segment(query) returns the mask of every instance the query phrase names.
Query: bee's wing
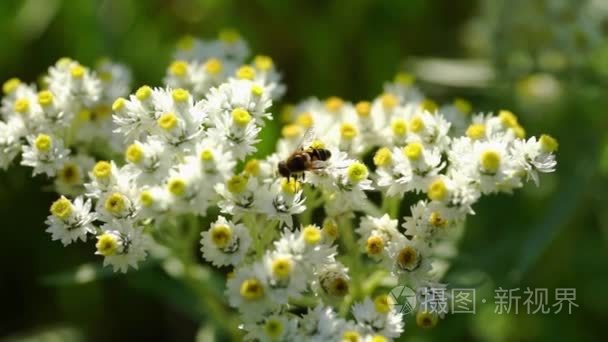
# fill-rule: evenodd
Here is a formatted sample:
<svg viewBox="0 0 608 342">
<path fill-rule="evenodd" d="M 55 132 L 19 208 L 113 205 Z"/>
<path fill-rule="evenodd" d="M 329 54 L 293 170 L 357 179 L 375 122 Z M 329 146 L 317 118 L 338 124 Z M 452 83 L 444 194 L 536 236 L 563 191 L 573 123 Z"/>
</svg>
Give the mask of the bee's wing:
<svg viewBox="0 0 608 342">
<path fill-rule="evenodd" d="M 311 144 L 314 139 L 315 135 L 315 132 L 314 127 L 309 127 L 304 133 L 301 139 L 299 144 L 297 146 L 296 150 L 303 150 Z"/>
<path fill-rule="evenodd" d="M 316 160 L 312 162 L 312 169 L 315 170 L 321 170 L 326 168 L 328 164 L 327 161 L 317 160 Z"/>
</svg>

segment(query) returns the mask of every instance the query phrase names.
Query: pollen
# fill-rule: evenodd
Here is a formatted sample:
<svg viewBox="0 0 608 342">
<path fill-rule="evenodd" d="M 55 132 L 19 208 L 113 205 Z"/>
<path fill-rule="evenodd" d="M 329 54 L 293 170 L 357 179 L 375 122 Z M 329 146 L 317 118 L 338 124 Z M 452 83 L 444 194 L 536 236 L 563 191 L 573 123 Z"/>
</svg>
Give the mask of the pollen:
<svg viewBox="0 0 608 342">
<path fill-rule="evenodd" d="M 358 132 L 357 128 L 352 124 L 348 123 L 342 123 L 342 124 L 340 128 L 341 137 L 346 140 L 350 140 L 357 136 Z"/>
<path fill-rule="evenodd" d="M 331 280 L 331 281 L 327 289 L 326 290 L 329 294 L 333 296 L 342 297 L 346 295 L 348 293 L 349 289 L 349 285 L 348 281 L 345 277 L 341 276 L 338 276 Z"/>
<path fill-rule="evenodd" d="M 448 222 L 447 220 L 443 218 L 439 212 L 432 212 L 430 215 L 428 220 L 431 225 L 438 228 L 444 228 L 447 226 Z"/>
<path fill-rule="evenodd" d="M 233 44 L 237 42 L 241 39 L 240 33 L 236 30 L 231 28 L 227 28 L 220 31 L 218 37 L 222 42 L 229 44 Z"/>
<path fill-rule="evenodd" d="M 92 172 L 94 177 L 98 179 L 104 179 L 108 178 L 111 174 L 111 172 L 112 168 L 110 163 L 106 161 L 98 161 L 93 168 Z"/>
<path fill-rule="evenodd" d="M 516 116 L 510 111 L 506 110 L 500 110 L 498 116 L 503 126 L 510 128 L 514 128 L 518 126 L 519 126 L 518 120 Z"/>
<path fill-rule="evenodd" d="M 240 287 L 240 295 L 247 300 L 252 301 L 259 299 L 264 296 L 264 288 L 262 284 L 258 279 L 254 278 L 250 278 L 243 281 Z"/>
<path fill-rule="evenodd" d="M 115 235 L 108 233 L 106 233 L 99 236 L 96 245 L 97 253 L 106 257 L 109 256 L 115 255 L 118 249 L 118 241 Z"/>
<path fill-rule="evenodd" d="M 239 126 L 243 127 L 250 123 L 252 119 L 252 118 L 249 112 L 243 108 L 237 108 L 232 111 L 232 118 L 234 123 Z"/>
<path fill-rule="evenodd" d="M 143 158 L 144 156 L 144 152 L 141 146 L 137 144 L 131 144 L 126 150 L 125 155 L 125 159 L 129 162 L 135 164 L 139 163 Z"/>
<path fill-rule="evenodd" d="M 392 154 L 389 148 L 385 147 L 381 147 L 375 154 L 373 158 L 374 165 L 375 165 L 379 167 L 390 165 L 392 161 Z"/>
<path fill-rule="evenodd" d="M 293 263 L 291 259 L 285 257 L 279 258 L 273 260 L 271 267 L 272 273 L 276 278 L 284 279 L 289 277 L 292 271 L 293 267 Z"/>
<path fill-rule="evenodd" d="M 66 197 L 62 196 L 59 199 L 52 203 L 50 210 L 51 214 L 60 219 L 65 220 L 71 215 L 73 209 L 72 204 Z"/>
<path fill-rule="evenodd" d="M 418 133 L 424 129 L 425 128 L 425 124 L 423 120 L 420 116 L 415 116 L 410 122 L 410 123 L 409 127 L 412 132 Z"/>
<path fill-rule="evenodd" d="M 466 136 L 473 140 L 478 140 L 483 138 L 486 134 L 486 128 L 484 124 L 479 123 L 477 124 L 472 124 L 467 128 L 466 132 Z"/>
<path fill-rule="evenodd" d="M 371 338 L 370 342 L 388 342 L 388 339 L 385 337 L 381 335 L 375 335 Z"/>
<path fill-rule="evenodd" d="M 316 139 L 311 142 L 310 147 L 311 147 L 315 149 L 324 149 L 326 145 L 325 144 L 324 142 L 318 139 Z"/>
<path fill-rule="evenodd" d="M 391 306 L 391 300 L 388 295 L 384 294 L 380 295 L 378 295 L 374 300 L 374 306 L 376 311 L 382 314 L 386 314 L 390 312 Z"/>
<path fill-rule="evenodd" d="M 397 83 L 404 86 L 408 86 L 412 85 L 415 81 L 415 77 L 411 74 L 406 72 L 400 72 L 396 74 L 394 79 L 395 83 Z"/>
<path fill-rule="evenodd" d="M 435 113 L 438 109 L 438 105 L 433 101 L 429 99 L 424 99 L 420 104 L 420 108 L 431 113 Z"/>
<path fill-rule="evenodd" d="M 151 97 L 152 93 L 152 89 L 148 86 L 143 86 L 139 88 L 138 89 L 135 95 L 138 100 L 143 101 Z"/>
<path fill-rule="evenodd" d="M 34 145 L 37 150 L 41 152 L 48 152 L 52 147 L 53 143 L 52 138 L 48 135 L 44 134 L 40 134 L 35 138 L 34 143 Z"/>
<path fill-rule="evenodd" d="M 481 167 L 487 172 L 492 174 L 497 172 L 500 167 L 501 162 L 501 158 L 498 152 L 493 150 L 486 150 L 481 154 L 480 159 Z"/>
<path fill-rule="evenodd" d="M 453 102 L 453 105 L 457 110 L 466 115 L 471 113 L 472 109 L 472 106 L 470 102 L 464 99 L 460 98 L 456 98 Z"/>
<path fill-rule="evenodd" d="M 254 64 L 256 68 L 263 71 L 267 71 L 271 69 L 273 66 L 273 61 L 269 56 L 261 55 L 257 55 L 254 59 Z"/>
<path fill-rule="evenodd" d="M 228 190 L 232 193 L 241 193 L 246 189 L 248 181 L 246 177 L 241 175 L 234 175 L 227 181 L 226 185 Z"/>
<path fill-rule="evenodd" d="M 176 60 L 171 63 L 168 69 L 169 73 L 174 76 L 179 77 L 184 77 L 188 72 L 188 64 L 186 61 L 180 60 Z"/>
<path fill-rule="evenodd" d="M 22 114 L 26 113 L 29 110 L 30 106 L 29 100 L 25 98 L 19 98 L 21 99 L 17 99 L 14 103 L 14 110 L 19 113 Z"/>
<path fill-rule="evenodd" d="M 151 191 L 147 190 L 145 190 L 140 193 L 139 199 L 142 206 L 147 208 L 151 207 L 154 203 L 155 200 L 153 195 L 152 195 Z"/>
<path fill-rule="evenodd" d="M 413 270 L 417 265 L 419 260 L 417 251 L 411 246 L 407 246 L 401 249 L 397 255 L 396 260 L 397 263 L 400 268 L 406 270 Z"/>
<path fill-rule="evenodd" d="M 236 72 L 236 77 L 239 79 L 249 80 L 253 80 L 256 76 L 256 72 L 254 68 L 248 65 L 242 65 Z"/>
<path fill-rule="evenodd" d="M 172 195 L 180 197 L 184 195 L 186 191 L 187 186 L 185 181 L 183 179 L 179 178 L 173 178 L 168 181 L 167 188 L 167 189 Z"/>
<path fill-rule="evenodd" d="M 187 90 L 180 88 L 172 90 L 172 97 L 175 103 L 182 103 L 187 101 L 190 97 L 190 93 Z"/>
<path fill-rule="evenodd" d="M 551 136 L 546 134 L 543 134 L 539 139 L 540 144 L 543 151 L 547 153 L 552 153 L 557 151 L 559 147 L 559 144 L 557 140 Z"/>
<path fill-rule="evenodd" d="M 219 59 L 215 58 L 211 58 L 209 59 L 208 59 L 204 66 L 206 72 L 212 75 L 217 75 L 222 72 L 223 68 L 222 62 Z"/>
<path fill-rule="evenodd" d="M 310 112 L 303 112 L 297 116 L 296 121 L 297 124 L 305 128 L 309 128 L 313 126 L 314 122 L 314 118 Z"/>
<path fill-rule="evenodd" d="M 283 333 L 284 329 L 283 323 L 278 319 L 271 319 L 267 320 L 264 326 L 264 332 L 273 340 L 280 337 Z"/>
<path fill-rule="evenodd" d="M 244 167 L 244 172 L 248 175 L 256 177 L 259 174 L 260 170 L 260 163 L 258 159 L 249 159 L 251 160 L 247 161 Z"/>
<path fill-rule="evenodd" d="M 4 82 L 2 89 L 4 94 L 7 95 L 12 93 L 18 88 L 21 83 L 20 79 L 16 78 L 12 78 Z"/>
<path fill-rule="evenodd" d="M 54 96 L 53 96 L 52 92 L 51 92 L 47 90 L 43 90 L 38 93 L 38 102 L 41 106 L 46 107 L 52 104 L 54 100 Z"/>
<path fill-rule="evenodd" d="M 264 89 L 262 86 L 258 85 L 252 85 L 251 90 L 252 95 L 259 97 L 263 95 L 264 93 Z"/>
<path fill-rule="evenodd" d="M 373 256 L 378 255 L 383 252 L 384 248 L 384 241 L 381 237 L 376 235 L 372 235 L 367 239 L 365 247 L 367 254 Z"/>
<path fill-rule="evenodd" d="M 299 137 L 301 133 L 301 129 L 300 126 L 294 124 L 291 124 L 284 126 L 281 131 L 282 136 L 286 139 Z"/>
<path fill-rule="evenodd" d="M 444 181 L 440 178 L 435 180 L 428 186 L 427 194 L 429 198 L 430 199 L 434 201 L 444 201 L 447 196 L 448 191 Z"/>
<path fill-rule="evenodd" d="M 113 193 L 105 200 L 104 207 L 107 211 L 114 215 L 118 215 L 122 213 L 126 209 L 127 205 L 125 197 L 121 194 L 117 192 Z"/>
<path fill-rule="evenodd" d="M 428 329 L 432 328 L 436 326 L 438 321 L 437 317 L 433 313 L 426 311 L 419 311 L 416 315 L 416 323 L 419 327 L 424 329 Z"/>
<path fill-rule="evenodd" d="M 178 120 L 176 115 L 174 113 L 168 112 L 170 113 L 165 113 L 161 115 L 157 121 L 158 126 L 164 130 L 169 131 L 173 129 L 177 124 Z"/>
<path fill-rule="evenodd" d="M 281 188 L 283 192 L 293 195 L 297 193 L 301 188 L 301 183 L 297 181 L 294 179 L 282 179 L 281 184 Z"/>
<path fill-rule="evenodd" d="M 86 71 L 86 69 L 82 66 L 78 64 L 76 64 L 70 68 L 70 76 L 71 74 L 72 78 L 79 79 L 83 78 Z"/>
<path fill-rule="evenodd" d="M 210 236 L 212 241 L 214 245 L 221 249 L 228 247 L 232 241 L 233 237 L 233 232 L 231 228 L 227 225 L 223 224 L 219 224 L 212 227 L 210 231 Z"/>
<path fill-rule="evenodd" d="M 340 97 L 333 96 L 328 98 L 325 101 L 325 108 L 330 112 L 334 113 L 340 110 L 343 106 L 344 102 Z"/>
<path fill-rule="evenodd" d="M 200 159 L 203 161 L 210 161 L 214 160 L 214 155 L 212 150 L 208 148 L 204 149 L 200 152 Z"/>
<path fill-rule="evenodd" d="M 516 137 L 520 139 L 524 139 L 526 136 L 526 132 L 524 127 L 518 124 L 518 125 L 512 128 L 513 132 L 515 133 Z"/>
<path fill-rule="evenodd" d="M 403 148 L 404 155 L 409 159 L 413 161 L 419 160 L 421 157 L 423 153 L 423 147 L 421 143 L 417 142 L 413 142 L 408 144 Z"/>
<path fill-rule="evenodd" d="M 125 106 L 126 101 L 124 98 L 120 97 L 113 102 L 112 106 L 112 110 L 116 112 L 122 110 Z"/>
<path fill-rule="evenodd" d="M 63 167 L 58 173 L 58 176 L 61 181 L 67 184 L 72 185 L 79 184 L 81 179 L 80 170 L 77 164 L 71 163 L 66 163 Z"/>
<path fill-rule="evenodd" d="M 355 110 L 358 116 L 362 118 L 369 117 L 371 110 L 371 103 L 367 101 L 359 101 L 355 106 Z"/>
<path fill-rule="evenodd" d="M 302 231 L 302 236 L 305 242 L 310 245 L 314 245 L 320 242 L 321 238 L 322 238 L 321 231 L 320 229 L 313 225 L 307 225 Z"/>
<path fill-rule="evenodd" d="M 385 110 L 390 110 L 396 107 L 398 103 L 398 99 L 395 95 L 388 93 L 386 93 L 381 96 L 381 101 L 382 105 Z"/>
<path fill-rule="evenodd" d="M 347 170 L 347 175 L 349 180 L 354 183 L 362 181 L 366 179 L 368 175 L 368 169 L 366 165 L 358 161 L 356 161 L 350 165 Z"/>
<path fill-rule="evenodd" d="M 407 124 L 405 120 L 400 118 L 397 118 L 391 122 L 391 127 L 392 131 L 395 136 L 399 136 L 401 137 L 405 135 L 407 131 Z"/>
</svg>

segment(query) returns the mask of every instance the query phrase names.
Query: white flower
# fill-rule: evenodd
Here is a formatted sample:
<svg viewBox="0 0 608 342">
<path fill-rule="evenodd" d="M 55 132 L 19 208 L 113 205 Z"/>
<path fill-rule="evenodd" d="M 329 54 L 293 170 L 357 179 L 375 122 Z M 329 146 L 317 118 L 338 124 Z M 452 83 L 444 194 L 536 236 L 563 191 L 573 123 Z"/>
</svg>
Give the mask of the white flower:
<svg viewBox="0 0 608 342">
<path fill-rule="evenodd" d="M 64 162 L 65 158 L 69 155 L 69 150 L 65 148 L 61 139 L 42 133 L 35 136 L 27 136 L 28 145 L 24 145 L 22 148 L 22 159 L 21 164 L 33 168 L 33 175 L 43 173 L 49 176 L 54 176 Z"/>
<path fill-rule="evenodd" d="M 5 123 L 5 122 L 0 121 L 0 168 L 7 169 L 15 158 L 21 151 L 21 144 L 20 140 L 23 134 L 24 129 L 22 120 L 18 119 L 11 119 Z"/>
<path fill-rule="evenodd" d="M 338 336 L 343 320 L 337 317 L 336 314 L 331 307 L 325 307 L 321 305 L 317 305 L 314 309 L 308 309 L 308 312 L 302 317 L 300 321 L 297 341 L 334 341 Z"/>
<path fill-rule="evenodd" d="M 216 266 L 237 265 L 243 260 L 251 244 L 251 238 L 246 227 L 241 224 L 234 224 L 222 216 L 219 216 L 217 221 L 211 224 L 209 230 L 201 232 L 201 251 L 204 258 Z"/>
<path fill-rule="evenodd" d="M 81 197 L 77 197 L 73 203 L 64 197 L 59 198 L 51 207 L 51 215 L 48 216 L 45 223 L 49 226 L 45 231 L 52 235 L 52 240 L 61 240 L 64 246 L 78 240 L 86 241 L 87 234 L 94 234 L 95 228 L 92 224 L 96 217 L 96 213 L 91 213 L 91 200 L 85 200 Z"/>
<path fill-rule="evenodd" d="M 314 225 L 310 225 L 293 232 L 286 229 L 280 239 L 274 243 L 276 248 L 277 253 L 292 255 L 305 272 L 312 273 L 315 268 L 335 262 L 336 247 L 329 244 L 322 239 L 322 233 L 320 228 Z"/>
<path fill-rule="evenodd" d="M 243 328 L 248 332 L 244 337 L 245 340 L 250 341 L 286 341 L 284 342 L 292 341 L 297 328 L 298 320 L 291 318 L 285 314 L 277 314 L 279 313 L 268 316 L 262 317 L 263 319 L 258 322 L 249 322 L 245 324 Z"/>
<path fill-rule="evenodd" d="M 384 298 L 377 298 L 373 303 L 370 298 L 366 298 L 363 302 L 355 303 L 352 310 L 354 317 L 358 324 L 362 326 L 364 330 L 371 334 L 380 334 L 392 338 L 398 338 L 404 329 L 403 317 L 401 313 L 397 313 L 392 306 L 385 302 L 387 299 L 385 295 Z"/>
<path fill-rule="evenodd" d="M 237 268 L 233 277 L 228 279 L 226 291 L 226 295 L 231 306 L 237 309 L 242 313 L 244 317 L 250 317 L 250 320 L 255 320 L 273 311 L 275 304 L 270 294 L 268 282 L 264 268 L 261 264 L 257 263 L 256 264 L 244 266 Z"/>
<path fill-rule="evenodd" d="M 111 265 L 114 271 L 120 271 L 125 274 L 129 267 L 138 269 L 138 264 L 147 258 L 147 251 L 150 247 L 151 241 L 149 236 L 142 233 L 142 228 L 137 227 L 133 227 L 129 221 L 115 222 L 104 224 L 101 228 L 102 232 L 97 237 L 97 241 L 96 246 L 97 250 L 96 254 L 104 256 L 103 266 Z"/>
<path fill-rule="evenodd" d="M 106 58 L 103 58 L 97 64 L 95 70 L 101 82 L 102 90 L 100 98 L 101 102 L 111 105 L 117 98 L 129 95 L 132 78 L 130 69 L 126 66 L 122 64 L 114 62 Z"/>
<path fill-rule="evenodd" d="M 270 184 L 263 186 L 255 200 L 255 205 L 258 210 L 267 215 L 271 219 L 276 219 L 290 227 L 294 224 L 292 217 L 305 211 L 305 200 L 301 183 L 292 179 L 280 179 Z"/>
<path fill-rule="evenodd" d="M 262 260 L 267 273 L 269 288 L 274 301 L 278 303 L 287 303 L 289 298 L 298 298 L 307 288 L 307 274 L 303 270 L 298 260 L 293 255 L 277 252 L 267 252 Z"/>
<path fill-rule="evenodd" d="M 428 246 L 422 239 L 416 239 L 410 240 L 403 238 L 390 245 L 388 253 L 391 260 L 392 268 L 392 273 L 416 288 L 422 282 L 429 278 L 429 273 L 432 269 L 432 260 Z"/>
</svg>

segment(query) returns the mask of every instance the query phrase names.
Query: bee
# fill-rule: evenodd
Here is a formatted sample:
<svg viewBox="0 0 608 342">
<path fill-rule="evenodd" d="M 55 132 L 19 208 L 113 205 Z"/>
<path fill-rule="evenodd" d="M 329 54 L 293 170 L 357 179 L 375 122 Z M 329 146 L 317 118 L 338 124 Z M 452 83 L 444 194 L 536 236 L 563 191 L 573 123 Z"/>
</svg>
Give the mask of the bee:
<svg viewBox="0 0 608 342">
<path fill-rule="evenodd" d="M 325 167 L 325 163 L 331 156 L 331 152 L 327 149 L 310 146 L 306 148 L 303 148 L 303 144 L 308 140 L 310 140 L 312 134 L 312 130 L 310 129 L 305 133 L 304 137 L 296 150 L 285 160 L 278 163 L 278 173 L 282 176 L 288 178 L 294 177 L 295 178 L 303 178 L 305 171 L 315 171 L 323 169 Z"/>
</svg>

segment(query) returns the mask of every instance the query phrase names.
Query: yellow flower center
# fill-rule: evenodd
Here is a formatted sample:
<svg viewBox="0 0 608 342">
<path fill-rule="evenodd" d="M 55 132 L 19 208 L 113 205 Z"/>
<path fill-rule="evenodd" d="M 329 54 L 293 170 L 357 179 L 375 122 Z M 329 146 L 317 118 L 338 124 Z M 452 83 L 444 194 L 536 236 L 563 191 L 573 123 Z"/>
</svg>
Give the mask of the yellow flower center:
<svg viewBox="0 0 608 342">
<path fill-rule="evenodd" d="M 378 296 L 374 299 L 374 306 L 376 311 L 383 314 L 388 314 L 386 313 L 390 312 L 391 306 L 391 300 L 388 296 L 383 294 Z"/>
<path fill-rule="evenodd" d="M 270 319 L 265 323 L 264 328 L 265 334 L 272 338 L 277 338 L 281 336 L 283 332 L 284 328 L 282 323 L 280 320 L 276 319 Z"/>
<path fill-rule="evenodd" d="M 313 225 L 307 225 L 302 231 L 302 236 L 304 240 L 307 244 L 313 245 L 319 243 L 322 237 L 320 229 Z"/>
<path fill-rule="evenodd" d="M 172 91 L 172 97 L 174 101 L 175 102 L 180 103 L 185 102 L 189 99 L 190 95 L 190 94 L 187 90 L 180 88 L 179 88 Z"/>
<path fill-rule="evenodd" d="M 90 111 L 87 109 L 81 109 L 77 114 L 77 119 L 82 122 L 87 122 L 91 120 L 91 111 Z"/>
<path fill-rule="evenodd" d="M 549 153 L 556 152 L 558 149 L 559 145 L 557 140 L 549 135 L 544 134 L 540 137 L 539 141 L 541 146 L 541 148 L 544 152 Z"/>
<path fill-rule="evenodd" d="M 383 252 L 384 246 L 384 241 L 381 237 L 376 235 L 372 235 L 367 239 L 365 248 L 368 255 L 370 255 L 374 256 L 379 254 Z"/>
<path fill-rule="evenodd" d="M 403 136 L 406 134 L 407 130 L 407 124 L 405 120 L 400 118 L 396 118 L 398 119 L 393 120 L 391 124 L 391 128 L 394 135 L 399 136 Z"/>
<path fill-rule="evenodd" d="M 48 152 L 52 147 L 53 143 L 52 138 L 48 135 L 44 134 L 40 134 L 35 138 L 34 143 L 34 145 L 37 150 L 41 152 Z"/>
<path fill-rule="evenodd" d="M 262 96 L 264 92 L 264 88 L 262 86 L 258 85 L 252 85 L 251 90 L 251 91 L 253 95 L 258 97 Z"/>
<path fill-rule="evenodd" d="M 109 233 L 105 233 L 98 237 L 98 240 L 96 244 L 96 249 L 99 254 L 107 257 L 116 254 L 118 247 L 118 240 L 114 235 Z"/>
<path fill-rule="evenodd" d="M 330 295 L 335 296 L 341 297 L 346 295 L 348 293 L 349 289 L 349 285 L 348 280 L 341 276 L 338 276 L 331 280 L 331 281 L 327 290 L 327 291 Z"/>
<path fill-rule="evenodd" d="M 484 124 L 479 123 L 477 124 L 472 124 L 467 128 L 466 132 L 466 136 L 470 138 L 471 139 L 476 140 L 484 138 L 486 134 L 486 128 Z"/>
<path fill-rule="evenodd" d="M 26 113 L 29 109 L 30 105 L 29 104 L 29 100 L 25 98 L 19 98 L 21 99 L 17 99 L 14 103 L 14 110 L 19 113 L 22 114 Z"/>
<path fill-rule="evenodd" d="M 339 236 L 339 229 L 337 223 L 334 219 L 328 218 L 326 218 L 323 223 L 322 231 L 325 235 L 334 240 L 338 238 Z"/>
<path fill-rule="evenodd" d="M 435 113 L 437 110 L 438 109 L 438 105 L 433 101 L 429 99 L 424 99 L 420 104 L 420 108 L 431 113 Z"/>
<path fill-rule="evenodd" d="M 482 167 L 486 172 L 491 173 L 496 173 L 500 166 L 501 158 L 498 152 L 493 150 L 486 150 L 481 154 L 480 161 Z"/>
<path fill-rule="evenodd" d="M 180 178 L 173 178 L 168 181 L 168 183 L 167 188 L 170 193 L 175 196 L 183 196 L 186 190 L 187 185 L 186 184 L 184 180 Z"/>
<path fill-rule="evenodd" d="M 229 44 L 233 44 L 237 42 L 241 39 L 239 32 L 237 30 L 230 28 L 226 28 L 228 29 L 224 29 L 219 32 L 219 40 L 225 43 Z"/>
<path fill-rule="evenodd" d="M 121 194 L 116 192 L 110 195 L 106 200 L 104 204 L 104 208 L 109 212 L 115 215 L 121 214 L 125 209 L 127 205 L 125 197 Z"/>
<path fill-rule="evenodd" d="M 308 128 L 312 127 L 314 123 L 314 119 L 311 113 L 309 112 L 305 112 L 300 114 L 299 114 L 297 118 L 296 119 L 296 123 L 301 126 L 307 128 Z"/>
<path fill-rule="evenodd" d="M 243 176 L 239 175 L 234 175 L 228 180 L 226 185 L 228 189 L 231 193 L 240 193 L 244 191 L 246 189 L 247 185 L 247 178 Z"/>
<path fill-rule="evenodd" d="M 426 329 L 432 328 L 435 327 L 438 321 L 437 316 L 430 312 L 424 311 L 419 311 L 416 315 L 416 324 L 420 327 Z"/>
<path fill-rule="evenodd" d="M 231 242 L 233 238 L 233 232 L 231 228 L 227 225 L 223 224 L 218 224 L 211 228 L 210 234 L 212 242 L 214 243 L 214 245 L 221 249 L 227 247 Z"/>
<path fill-rule="evenodd" d="M 415 116 L 411 121 L 409 127 L 412 132 L 418 133 L 424 129 L 425 127 L 425 125 L 423 119 L 419 116 Z"/>
<path fill-rule="evenodd" d="M 17 78 L 12 78 L 4 82 L 4 83 L 2 88 L 5 95 L 7 95 L 13 92 L 18 88 L 21 83 L 21 81 Z"/>
<path fill-rule="evenodd" d="M 240 288 L 240 292 L 241 296 L 247 300 L 251 301 L 259 299 L 264 296 L 264 288 L 262 284 L 258 279 L 254 278 L 250 278 L 243 281 Z"/>
<path fill-rule="evenodd" d="M 318 149 L 324 149 L 325 147 L 325 143 L 322 141 L 318 139 L 314 139 L 310 145 L 311 148 Z"/>
<path fill-rule="evenodd" d="M 111 174 L 111 170 L 112 168 L 110 163 L 106 161 L 98 161 L 93 168 L 92 172 L 95 178 L 102 179 L 108 178 Z"/>
<path fill-rule="evenodd" d="M 67 219 L 71 214 L 73 208 L 71 203 L 68 199 L 63 196 L 59 198 L 59 199 L 52 203 L 51 208 L 50 206 L 50 211 L 54 216 L 63 220 Z"/>
<path fill-rule="evenodd" d="M 514 128 L 518 126 L 519 125 L 517 117 L 510 111 L 506 110 L 500 110 L 498 116 L 503 126 L 510 128 Z"/>
<path fill-rule="evenodd" d="M 84 74 L 85 74 L 86 70 L 83 66 L 77 64 L 77 65 L 72 66 L 70 69 L 70 73 L 73 78 L 78 79 L 83 78 Z"/>
<path fill-rule="evenodd" d="M 325 108 L 329 111 L 334 113 L 340 110 L 345 102 L 340 98 L 335 96 L 333 96 L 326 99 L 325 104 Z"/>
<path fill-rule="evenodd" d="M 258 159 L 252 159 L 248 161 L 247 161 L 244 167 L 244 171 L 247 175 L 254 176 L 254 177 L 258 175 L 260 171 L 260 163 Z"/>
<path fill-rule="evenodd" d="M 170 113 L 165 113 L 161 115 L 157 121 L 158 126 L 163 129 L 167 131 L 171 130 L 177 125 L 178 121 L 177 117 L 174 113 L 168 112 Z"/>
<path fill-rule="evenodd" d="M 98 73 L 98 75 L 101 81 L 106 82 L 108 82 L 112 81 L 113 77 L 112 73 L 108 71 L 102 71 Z"/>
<path fill-rule="evenodd" d="M 239 79 L 248 80 L 252 80 L 256 77 L 256 72 L 254 68 L 248 65 L 242 65 L 236 72 L 236 77 Z"/>
<path fill-rule="evenodd" d="M 125 159 L 129 162 L 135 164 L 139 163 L 143 158 L 144 154 L 144 152 L 141 146 L 137 144 L 131 144 L 127 149 L 125 153 Z"/>
<path fill-rule="evenodd" d="M 362 181 L 367 178 L 368 174 L 368 169 L 366 165 L 358 161 L 356 161 L 348 167 L 347 172 L 348 179 L 352 182 L 356 183 Z"/>
<path fill-rule="evenodd" d="M 447 188 L 444 181 L 440 178 L 435 180 L 428 186 L 428 190 L 427 192 L 429 199 L 436 201 L 441 201 L 445 199 L 448 193 Z"/>
<path fill-rule="evenodd" d="M 249 112 L 243 108 L 237 108 L 232 111 L 232 118 L 234 123 L 239 126 L 243 127 L 250 123 L 252 119 L 252 118 Z"/>
<path fill-rule="evenodd" d="M 357 331 L 351 330 L 347 330 L 349 331 L 345 331 L 342 336 L 342 341 L 345 342 L 359 342 L 361 341 L 361 337 L 359 333 Z"/>
<path fill-rule="evenodd" d="M 291 259 L 287 258 L 283 257 L 285 258 L 278 258 L 274 260 L 273 261 L 271 267 L 272 273 L 276 278 L 280 278 L 284 279 L 289 277 L 291 273 L 293 267 L 293 263 Z"/>
<path fill-rule="evenodd" d="M 54 98 L 53 93 L 47 90 L 43 90 L 38 93 L 38 102 L 41 106 L 45 107 L 51 105 L 53 102 Z"/>
<path fill-rule="evenodd" d="M 223 67 L 222 63 L 219 59 L 215 58 L 211 58 L 209 59 L 208 59 L 204 66 L 206 72 L 210 74 L 211 75 L 216 75 L 222 72 Z"/>
<path fill-rule="evenodd" d="M 423 147 L 421 143 L 417 142 L 413 142 L 406 145 L 403 150 L 404 153 L 407 158 L 413 161 L 419 160 L 421 157 L 423 153 Z"/>
<path fill-rule="evenodd" d="M 390 110 L 397 106 L 398 102 L 398 100 L 396 96 L 392 94 L 388 93 L 386 93 L 381 96 L 381 101 L 382 105 L 385 110 Z"/>
<path fill-rule="evenodd" d="M 154 197 L 150 191 L 149 190 L 145 190 L 140 193 L 139 199 L 141 203 L 144 207 L 148 208 L 153 205 L 154 201 Z"/>
<path fill-rule="evenodd" d="M 385 147 L 381 147 L 375 154 L 373 158 L 374 165 L 375 165 L 379 167 L 390 165 L 392 161 L 392 153 L 389 148 Z"/>
<path fill-rule="evenodd" d="M 403 269 L 409 269 L 413 266 L 417 264 L 418 260 L 418 256 L 417 252 L 412 246 L 407 246 L 401 249 L 397 255 L 397 264 Z"/>
<path fill-rule="evenodd" d="M 340 131 L 342 139 L 349 140 L 350 140 L 357 136 L 358 132 L 356 127 L 353 125 L 349 123 L 342 123 L 341 128 L 340 126 Z"/>
<path fill-rule="evenodd" d="M 457 110 L 466 115 L 466 114 L 470 114 L 472 110 L 472 105 L 467 100 L 460 98 L 456 98 L 453 102 L 454 108 L 455 106 Z"/>
<path fill-rule="evenodd" d="M 291 179 L 287 179 L 283 178 L 281 182 L 281 188 L 283 192 L 294 195 L 293 194 L 297 193 L 301 188 L 301 186 L 300 182 L 299 182 L 294 179 L 290 178 Z"/>
<path fill-rule="evenodd" d="M 517 138 L 524 139 L 526 136 L 526 132 L 524 128 L 520 125 L 518 123 L 518 125 L 512 128 L 512 129 L 515 134 Z"/>
<path fill-rule="evenodd" d="M 256 68 L 263 71 L 267 71 L 271 69 L 273 66 L 273 62 L 271 58 L 267 56 L 261 55 L 259 55 L 254 58 L 254 64 Z"/>
<path fill-rule="evenodd" d="M 300 126 L 294 124 L 290 124 L 284 126 L 281 131 L 282 136 L 287 139 L 299 137 L 301 133 L 301 129 Z"/>
<path fill-rule="evenodd" d="M 188 72 L 188 63 L 182 60 L 176 60 L 171 63 L 169 67 L 169 73 L 174 76 L 178 77 L 182 77 L 186 75 Z"/>
<path fill-rule="evenodd" d="M 71 163 L 66 163 L 63 167 L 58 174 L 59 179 L 64 183 L 72 185 L 80 183 L 81 178 L 80 175 L 80 171 L 78 165 Z"/>
<path fill-rule="evenodd" d="M 388 342 L 388 339 L 385 337 L 381 335 L 374 335 L 371 339 L 371 341 L 369 342 Z"/>
<path fill-rule="evenodd" d="M 395 77 L 395 83 L 397 83 L 401 85 L 408 86 L 414 83 L 415 79 L 415 77 L 411 74 L 404 72 L 399 72 Z"/>
<path fill-rule="evenodd" d="M 447 220 L 443 218 L 439 212 L 432 212 L 429 217 L 429 224 L 430 224 L 435 227 L 439 228 L 443 228 L 447 226 Z"/>
<path fill-rule="evenodd" d="M 355 106 L 355 110 L 358 116 L 363 118 L 368 117 L 369 117 L 371 110 L 371 106 L 370 102 L 366 101 L 360 101 L 362 102 L 358 102 Z"/>
<path fill-rule="evenodd" d="M 200 159 L 203 161 L 211 161 L 214 159 L 214 155 L 212 150 L 208 148 L 204 149 L 200 152 Z"/>
<path fill-rule="evenodd" d="M 137 90 L 135 95 L 138 100 L 143 101 L 149 98 L 152 94 L 152 89 L 148 86 L 142 86 Z"/>
</svg>

